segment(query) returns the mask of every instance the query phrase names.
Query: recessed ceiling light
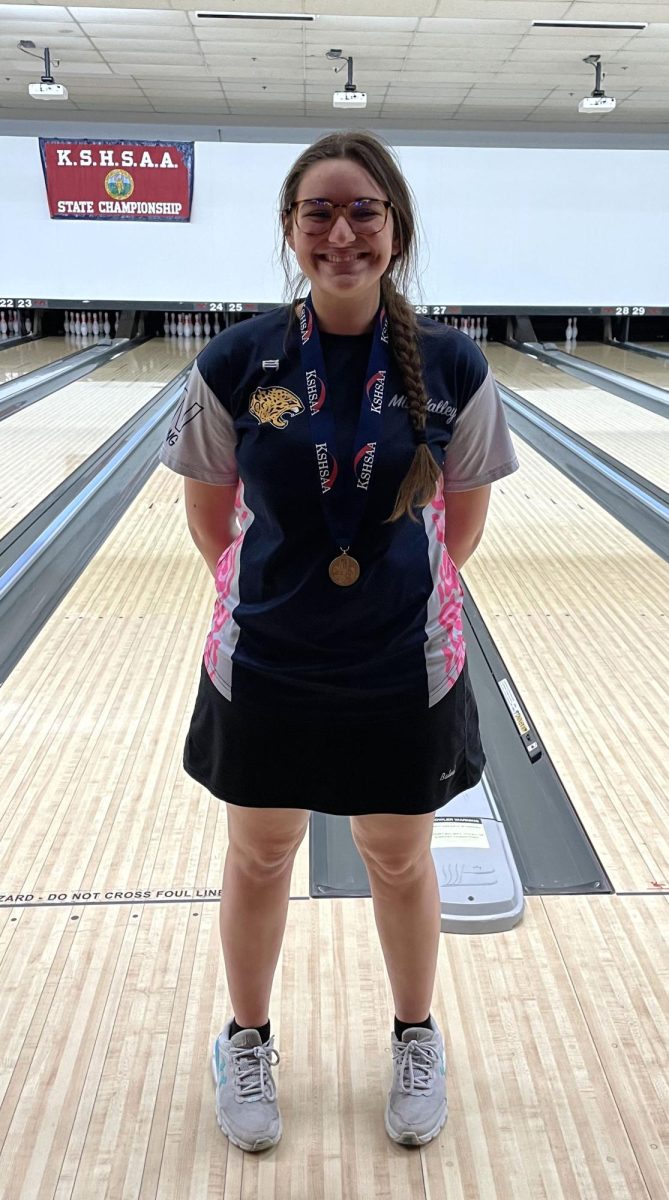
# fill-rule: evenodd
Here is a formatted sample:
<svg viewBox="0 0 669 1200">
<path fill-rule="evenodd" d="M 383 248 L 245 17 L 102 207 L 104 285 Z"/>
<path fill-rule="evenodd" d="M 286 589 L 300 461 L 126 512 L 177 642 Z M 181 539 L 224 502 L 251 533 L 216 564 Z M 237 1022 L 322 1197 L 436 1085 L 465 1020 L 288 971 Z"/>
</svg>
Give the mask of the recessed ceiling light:
<svg viewBox="0 0 669 1200">
<path fill-rule="evenodd" d="M 312 14 L 296 14 L 256 13 L 240 12 L 236 13 L 224 12 L 198 12 L 196 15 L 198 19 L 227 19 L 234 20 L 307 21 L 313 21 L 317 18 Z"/>
<path fill-rule="evenodd" d="M 593 29 L 640 30 L 647 28 L 648 22 L 625 22 L 605 21 L 533 20 L 532 27 L 575 28 Z"/>
</svg>

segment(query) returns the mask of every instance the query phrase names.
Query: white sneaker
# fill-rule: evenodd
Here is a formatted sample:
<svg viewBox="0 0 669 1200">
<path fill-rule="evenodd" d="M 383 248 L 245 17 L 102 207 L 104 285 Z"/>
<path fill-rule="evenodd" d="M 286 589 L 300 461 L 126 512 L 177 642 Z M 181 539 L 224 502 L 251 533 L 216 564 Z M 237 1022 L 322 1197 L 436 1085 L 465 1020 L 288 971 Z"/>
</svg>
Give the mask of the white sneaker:
<svg viewBox="0 0 669 1200">
<path fill-rule="evenodd" d="M 216 1087 L 216 1109 L 218 1124 L 229 1140 L 243 1150 L 254 1152 L 266 1149 L 278 1143 L 283 1131 L 271 1066 L 280 1063 L 280 1056 L 274 1048 L 274 1036 L 263 1044 L 256 1029 L 242 1029 L 230 1040 L 231 1019 L 216 1040 L 212 1052 L 212 1071 Z"/>
</svg>

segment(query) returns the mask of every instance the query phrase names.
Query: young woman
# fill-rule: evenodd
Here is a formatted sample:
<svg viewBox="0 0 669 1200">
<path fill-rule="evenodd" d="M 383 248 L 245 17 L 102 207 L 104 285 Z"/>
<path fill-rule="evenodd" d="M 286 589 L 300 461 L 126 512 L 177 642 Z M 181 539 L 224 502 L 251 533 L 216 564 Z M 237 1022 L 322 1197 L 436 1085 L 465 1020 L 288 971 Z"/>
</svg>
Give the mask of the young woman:
<svg viewBox="0 0 669 1200">
<path fill-rule="evenodd" d="M 269 995 L 285 929 L 293 861 L 313 810 L 350 817 L 353 837 L 368 872 L 377 926 L 395 1003 L 395 1025 L 390 1037 L 395 1069 L 384 1124 L 395 1142 L 423 1145 L 438 1134 L 448 1116 L 443 1038 L 430 1011 L 440 935 L 440 893 L 430 848 L 434 812 L 480 779 L 484 763 L 462 632 L 459 570 L 482 538 L 492 482 L 518 468 L 493 376 L 480 349 L 465 334 L 416 316 L 404 297 L 415 263 L 415 221 L 409 189 L 389 148 L 371 134 L 347 132 L 325 136 L 300 155 L 286 178 L 280 201 L 284 267 L 293 253 L 306 284 L 288 304 L 220 333 L 200 354 L 161 455 L 161 462 L 184 476 L 188 527 L 216 582 L 217 595 L 184 757 L 186 772 L 226 803 L 229 839 L 221 902 L 221 936 L 233 1017 L 217 1038 L 212 1055 L 219 1125 L 236 1146 L 255 1151 L 276 1144 L 283 1130 L 270 1066 L 280 1060 L 270 1038 Z"/>
</svg>

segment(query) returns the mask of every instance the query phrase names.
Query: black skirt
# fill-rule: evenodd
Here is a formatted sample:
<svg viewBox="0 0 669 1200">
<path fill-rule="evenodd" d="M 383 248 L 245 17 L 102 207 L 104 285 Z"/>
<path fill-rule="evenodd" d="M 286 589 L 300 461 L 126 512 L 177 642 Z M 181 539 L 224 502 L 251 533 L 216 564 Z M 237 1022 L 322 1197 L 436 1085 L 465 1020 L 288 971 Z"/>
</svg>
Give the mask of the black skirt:
<svg viewBox="0 0 669 1200">
<path fill-rule="evenodd" d="M 384 813 L 411 815 L 434 812 L 454 797 L 479 782 L 486 762 L 479 735 L 478 713 L 466 663 L 454 686 L 436 705 L 419 714 L 393 718 L 326 717 L 322 722 L 301 722 L 299 715 L 254 711 L 227 700 L 212 683 L 202 663 L 199 688 L 184 750 L 183 769 L 218 799 L 248 808 L 295 808 L 342 816 Z"/>
</svg>

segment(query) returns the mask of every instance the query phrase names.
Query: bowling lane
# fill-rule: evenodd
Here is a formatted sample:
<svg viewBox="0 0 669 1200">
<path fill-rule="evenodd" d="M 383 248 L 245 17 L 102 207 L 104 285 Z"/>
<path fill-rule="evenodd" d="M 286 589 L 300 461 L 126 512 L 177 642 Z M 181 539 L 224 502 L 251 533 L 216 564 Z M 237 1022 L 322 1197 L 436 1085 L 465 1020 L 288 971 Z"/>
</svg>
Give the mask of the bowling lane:
<svg viewBox="0 0 669 1200">
<path fill-rule="evenodd" d="M 182 479 L 160 464 L 1 688 L 7 753 L 0 757 L 0 806 L 7 815 L 0 874 L 40 896 L 50 890 L 159 887 L 220 886 L 225 810 L 182 772 L 183 743 L 197 689 L 201 656 L 215 593 L 212 579 L 186 528 Z M 522 469 L 494 486 L 485 536 L 462 574 L 495 639 L 571 799 L 617 890 L 646 892 L 669 873 L 669 749 L 664 682 L 669 675 L 669 566 L 521 440 L 513 438 Z"/>
<path fill-rule="evenodd" d="M 637 379 L 669 390 L 669 359 L 655 359 L 618 347 L 605 345 L 598 342 L 578 342 L 572 343 L 569 352 L 575 357 L 590 361 Z M 667 349 L 666 343 L 659 348 Z M 651 343 L 648 347 L 653 348 Z"/>
<path fill-rule="evenodd" d="M 463 577 L 506 662 L 569 795 L 617 891 L 652 891 L 652 881 L 668 878 L 669 866 L 669 728 L 666 721 L 666 680 L 669 676 L 669 565 L 519 437 L 512 435 L 521 470 L 494 485 L 486 530 L 479 548 L 463 569 Z"/>
<path fill-rule="evenodd" d="M 39 340 L 0 350 L 0 384 L 19 377 L 74 352 L 77 347 L 69 344 L 69 340 L 64 337 L 46 337 Z"/>
<path fill-rule="evenodd" d="M 194 358 L 205 343 L 201 340 L 177 341 L 154 339 L 124 354 L 71 384 L 57 390 L 2 422 L 2 436 L 0 440 L 0 478 L 3 482 L 0 498 L 0 538 L 11 529 L 65 478 Z"/>
<path fill-rule="evenodd" d="M 663 416 L 653 413 L 642 407 L 527 356 L 509 347 L 494 343 L 482 347 L 497 379 L 551 417 L 557 420 L 656 486 L 669 492 L 669 421 Z"/>
</svg>

